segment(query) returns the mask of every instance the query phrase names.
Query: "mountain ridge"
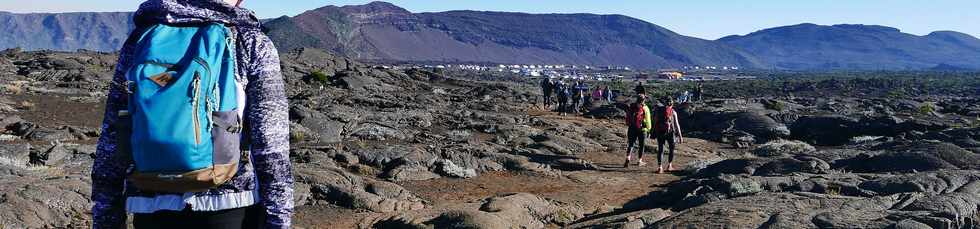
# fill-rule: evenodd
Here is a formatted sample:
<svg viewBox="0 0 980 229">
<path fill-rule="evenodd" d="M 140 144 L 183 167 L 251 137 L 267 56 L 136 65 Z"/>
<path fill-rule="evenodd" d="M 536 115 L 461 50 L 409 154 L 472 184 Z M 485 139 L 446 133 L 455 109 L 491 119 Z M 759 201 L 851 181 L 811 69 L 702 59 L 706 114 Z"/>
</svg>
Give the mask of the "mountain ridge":
<svg viewBox="0 0 980 229">
<path fill-rule="evenodd" d="M 958 32 L 938 31 L 922 36 L 906 33 L 896 28 L 877 25 L 845 24 L 831 25 L 818 25 L 810 23 L 799 24 L 765 29 L 744 35 L 729 36 L 716 40 L 739 48 L 762 58 L 774 69 L 851 69 L 870 70 L 893 69 L 929 69 L 943 64 L 980 70 L 980 63 L 974 60 L 980 60 L 980 39 Z"/>
<path fill-rule="evenodd" d="M 980 39 L 969 34 L 953 31 L 935 31 L 925 35 L 908 34 L 889 26 L 853 24 L 823 25 L 805 23 L 764 29 L 743 35 L 733 35 L 711 40 L 683 35 L 652 23 L 620 14 L 558 13 L 541 14 L 468 10 L 414 13 L 388 2 L 373 2 L 363 5 L 334 6 L 330 5 L 309 10 L 295 16 L 263 19 L 264 29 L 283 52 L 302 47 L 319 48 L 359 60 L 380 61 L 458 62 L 605 65 L 657 68 L 697 65 L 731 66 L 764 69 L 813 70 L 826 69 L 893 70 L 948 68 L 952 66 L 980 70 L 980 62 L 970 60 L 980 59 Z M 132 28 L 132 12 L 12 13 L 0 11 L 0 24 L 7 25 L 0 29 L 0 49 L 20 47 L 26 50 L 49 49 L 67 51 L 82 49 L 101 51 L 116 51 Z"/>
<path fill-rule="evenodd" d="M 0 13 L 0 25 L 4 25 L 0 29 L 0 49 L 19 47 L 27 50 L 50 49 L 54 50 L 71 51 L 79 49 L 86 49 L 102 51 L 114 51 L 120 47 L 126 39 L 129 33 L 134 27 L 132 20 L 133 12 L 111 12 L 91 13 L 83 12 L 61 13 L 6 13 Z"/>
<path fill-rule="evenodd" d="M 387 14 L 365 14 L 362 7 L 325 7 L 305 12 L 294 17 L 283 17 L 265 24 L 266 30 L 274 40 L 286 40 L 276 44 L 287 50 L 310 46 L 329 50 L 359 59 L 374 60 L 450 61 L 512 63 L 556 63 L 598 65 L 619 65 L 649 67 L 678 67 L 684 65 L 725 65 L 758 67 L 761 63 L 752 56 L 730 47 L 710 41 L 681 35 L 651 23 L 620 15 L 572 14 L 537 14 L 465 10 L 430 13 L 412 13 L 391 4 L 373 3 L 367 7 L 385 7 Z M 308 37 L 311 39 L 300 39 L 296 37 Z"/>
</svg>

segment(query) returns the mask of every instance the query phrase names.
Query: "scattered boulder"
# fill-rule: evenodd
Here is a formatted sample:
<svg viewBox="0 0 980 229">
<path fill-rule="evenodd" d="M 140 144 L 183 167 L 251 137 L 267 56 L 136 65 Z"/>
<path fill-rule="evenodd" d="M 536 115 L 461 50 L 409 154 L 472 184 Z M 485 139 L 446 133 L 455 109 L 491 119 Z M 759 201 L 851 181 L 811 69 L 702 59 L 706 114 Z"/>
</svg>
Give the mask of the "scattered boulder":
<svg viewBox="0 0 980 229">
<path fill-rule="evenodd" d="M 583 116 L 588 117 L 594 118 L 617 119 L 621 119 L 625 118 L 625 114 L 626 114 L 625 110 L 620 107 L 613 104 L 605 104 L 588 110 Z"/>
<path fill-rule="evenodd" d="M 878 195 L 889 195 L 901 193 L 921 193 L 933 195 L 939 194 L 956 192 L 968 184 L 980 180 L 980 172 L 972 170 L 942 170 L 935 171 L 905 174 L 890 176 L 886 176 L 866 181 L 860 183 L 860 188 L 874 192 Z"/>
<path fill-rule="evenodd" d="M 84 217 L 90 213 L 91 206 L 90 201 L 91 185 L 86 176 L 79 175 L 48 177 L 44 177 L 39 174 L 32 174 L 36 177 L 16 177 L 6 176 L 0 179 L 0 214 L 0 225 L 13 228 L 74 228 L 87 227 L 91 226 L 91 220 Z"/>
<path fill-rule="evenodd" d="M 14 160 L 27 162 L 31 153 L 32 145 L 28 143 L 4 143 L 0 145 L 0 158 L 6 158 Z"/>
<path fill-rule="evenodd" d="M 299 124 L 291 122 L 289 126 L 290 133 L 289 137 L 291 143 L 312 142 L 317 142 L 319 139 L 319 134 Z"/>
<path fill-rule="evenodd" d="M 419 164 L 410 164 L 408 165 L 400 165 L 392 169 L 387 171 L 383 176 L 388 178 L 392 181 L 398 182 L 401 181 L 412 181 L 427 180 L 434 179 L 442 177 L 441 176 L 428 170 L 429 168 Z M 475 171 L 473 171 L 473 175 L 475 176 Z"/>
<path fill-rule="evenodd" d="M 588 220 L 583 222 L 578 222 L 567 227 L 568 228 L 578 229 L 591 228 L 634 228 L 638 229 L 643 228 L 650 228 L 657 222 L 674 214 L 673 212 L 663 209 L 655 208 L 653 209 L 643 210 L 623 213 L 595 219 Z"/>
<path fill-rule="evenodd" d="M 337 168 L 311 168 L 301 165 L 296 168 L 296 177 L 298 181 L 309 184 L 313 199 L 320 200 L 355 209 L 362 209 L 377 212 L 390 212 L 416 210 L 424 208 L 422 200 L 396 184 L 383 181 L 379 181 L 366 177 L 356 175 Z"/>
<path fill-rule="evenodd" d="M 316 135 L 319 141 L 325 143 L 334 143 L 339 142 L 343 139 L 342 136 L 344 129 L 345 123 L 331 119 L 325 115 L 312 109 L 297 106 L 293 106 L 290 110 L 290 119 L 307 128 Z M 302 129 L 297 131 L 303 131 Z"/>
<path fill-rule="evenodd" d="M 399 130 L 389 127 L 373 123 L 367 123 L 351 131 L 350 135 L 357 138 L 365 140 L 382 141 L 389 140 L 403 140 L 407 138 L 407 136 Z"/>
<path fill-rule="evenodd" d="M 469 178 L 476 177 L 477 173 L 475 169 L 469 168 L 464 168 L 457 165 L 450 160 L 443 160 L 440 167 L 440 172 L 445 175 L 450 177 L 463 178 Z"/>
<path fill-rule="evenodd" d="M 522 228 L 544 228 L 549 224 L 566 225 L 583 215 L 582 211 L 576 208 L 564 206 L 559 203 L 526 193 L 511 193 L 488 198 L 472 205 L 463 206 L 454 210 L 447 210 L 435 215 L 415 213 L 408 213 L 379 221 L 374 223 L 374 227 L 395 228 Z"/>
<path fill-rule="evenodd" d="M 36 128 L 24 137 L 26 139 L 32 141 L 42 141 L 46 142 L 63 141 L 79 140 L 79 136 L 85 136 L 73 133 L 71 129 L 67 127 L 64 127 L 55 129 L 41 128 Z"/>
<path fill-rule="evenodd" d="M 33 152 L 30 155 L 30 164 L 34 165 L 38 165 L 51 166 L 59 164 L 64 163 L 66 159 L 70 158 L 73 152 L 71 152 L 65 147 L 61 143 L 56 143 L 45 151 Z"/>
<path fill-rule="evenodd" d="M 842 116 L 807 116 L 801 118 L 791 126 L 792 134 L 795 139 L 798 139 L 818 145 L 824 145 L 837 146 L 847 144 L 852 138 L 861 134 L 854 128 L 859 125 L 857 119 L 850 118 Z"/>
<path fill-rule="evenodd" d="M 864 172 L 886 172 L 919 171 L 928 171 L 948 169 L 980 169 L 980 156 L 972 152 L 959 147 L 953 144 L 937 142 L 923 142 L 919 141 L 906 144 L 892 144 L 878 147 L 886 152 L 873 156 L 866 156 L 866 158 L 855 158 L 841 162 L 834 167 L 839 167 L 849 171 Z"/>
<path fill-rule="evenodd" d="M 754 154 L 761 157 L 779 157 L 791 155 L 799 155 L 809 153 L 817 150 L 812 146 L 803 142 L 799 141 L 778 140 L 769 142 L 761 146 L 754 150 Z"/>
<path fill-rule="evenodd" d="M 719 133 L 729 131 L 739 131 L 750 134 L 758 142 L 762 142 L 789 137 L 791 132 L 785 125 L 777 122 L 770 117 L 760 112 L 752 111 L 731 112 L 721 111 L 711 111 L 707 110 L 693 113 L 688 119 L 682 118 L 681 125 L 686 129 L 690 131 L 698 131 Z"/>
<path fill-rule="evenodd" d="M 894 197 L 872 198 L 868 199 L 818 194 L 798 193 L 766 193 L 712 202 L 680 212 L 654 224 L 653 228 L 702 227 L 746 228 L 809 228 L 813 227 L 832 228 L 885 228 L 894 222 L 885 218 L 888 214 L 888 208 L 898 200 Z"/>
</svg>

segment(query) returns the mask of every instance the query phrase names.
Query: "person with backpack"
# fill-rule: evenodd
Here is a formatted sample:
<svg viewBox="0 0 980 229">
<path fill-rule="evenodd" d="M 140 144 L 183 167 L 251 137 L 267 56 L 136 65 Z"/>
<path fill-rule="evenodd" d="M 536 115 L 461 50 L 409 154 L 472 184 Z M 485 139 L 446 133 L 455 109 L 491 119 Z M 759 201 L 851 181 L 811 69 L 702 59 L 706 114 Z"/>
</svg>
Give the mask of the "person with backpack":
<svg viewBox="0 0 980 229">
<path fill-rule="evenodd" d="M 239 7 L 241 0 L 147 0 L 133 16 L 135 28 L 123 45 L 108 94 L 102 127 L 91 175 L 93 228 L 127 228 L 127 213 L 133 214 L 133 228 L 290 228 L 293 210 L 293 179 L 289 153 L 289 133 L 288 106 L 278 52 L 268 37 L 262 33 L 259 21 L 252 11 Z"/>
<path fill-rule="evenodd" d="M 581 105 L 584 97 L 582 88 L 583 84 L 582 85 L 581 81 L 576 81 L 573 87 L 570 89 L 572 94 L 571 103 L 572 101 L 571 112 L 571 113 L 575 114 L 579 113 L 581 109 Z"/>
<path fill-rule="evenodd" d="M 693 100 L 696 102 L 703 102 L 703 83 L 702 81 L 698 81 L 695 90 L 693 94 Z"/>
<path fill-rule="evenodd" d="M 638 81 L 637 85 L 634 88 L 634 93 L 638 95 L 646 95 L 646 91 L 645 86 L 644 86 L 642 81 Z"/>
<path fill-rule="evenodd" d="M 540 83 L 541 89 L 542 87 L 543 97 L 543 108 L 547 110 L 552 103 L 551 98 L 552 97 L 553 85 L 551 78 L 546 76 L 547 77 L 544 77 Z"/>
<path fill-rule="evenodd" d="M 564 116 L 568 110 L 568 106 L 569 94 L 568 89 L 562 80 L 558 80 L 556 83 L 555 89 L 557 93 L 558 99 L 558 105 L 557 110 L 560 115 Z"/>
<path fill-rule="evenodd" d="M 646 137 L 652 128 L 651 121 L 651 114 L 649 108 L 646 104 L 645 96 L 641 95 L 638 95 L 633 103 L 629 106 L 626 117 L 626 122 L 628 127 L 627 136 L 627 157 L 623 167 L 629 167 L 631 162 L 634 146 L 637 146 L 638 162 L 638 166 L 643 166 L 646 164 L 643 160 L 643 154 L 645 150 L 645 145 Z"/>
<path fill-rule="evenodd" d="M 592 92 L 591 99 L 593 102 L 597 102 L 603 99 L 604 99 L 602 86 L 596 86 L 593 90 Z"/>
<path fill-rule="evenodd" d="M 603 94 L 605 95 L 607 102 L 613 102 L 614 95 L 612 91 L 609 87 L 610 86 L 604 86 L 604 90 Z"/>
<path fill-rule="evenodd" d="M 581 110 L 581 106 L 586 106 L 587 98 L 588 97 L 590 96 L 588 92 L 589 88 L 588 84 L 583 81 L 579 81 L 577 86 L 576 88 L 577 94 L 578 92 L 577 98 L 579 101 L 579 106 L 576 110 L 576 112 L 580 112 Z"/>
<path fill-rule="evenodd" d="M 683 137 L 677 115 L 673 108 L 674 102 L 672 98 L 667 96 L 662 99 L 664 106 L 658 107 L 654 120 L 654 131 L 652 137 L 656 139 L 658 143 L 658 173 L 663 173 L 664 171 L 663 163 L 664 149 L 666 143 L 668 147 L 668 151 L 667 172 L 674 171 L 672 163 L 674 157 L 675 143 L 683 143 Z"/>
</svg>

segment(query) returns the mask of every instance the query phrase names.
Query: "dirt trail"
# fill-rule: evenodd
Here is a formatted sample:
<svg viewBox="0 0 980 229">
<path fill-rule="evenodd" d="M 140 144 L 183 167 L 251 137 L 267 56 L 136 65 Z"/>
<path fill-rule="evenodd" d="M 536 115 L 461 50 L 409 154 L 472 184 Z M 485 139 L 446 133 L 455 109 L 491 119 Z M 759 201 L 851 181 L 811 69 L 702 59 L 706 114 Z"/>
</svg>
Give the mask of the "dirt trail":
<svg viewBox="0 0 980 229">
<path fill-rule="evenodd" d="M 421 181 L 399 182 L 402 186 L 432 204 L 427 210 L 451 208 L 466 203 L 476 202 L 486 198 L 506 193 L 521 192 L 530 193 L 546 198 L 578 206 L 586 210 L 589 214 L 609 212 L 621 207 L 630 201 L 646 195 L 652 191 L 659 190 L 667 184 L 683 178 L 673 173 L 658 174 L 656 152 L 648 152 L 645 157 L 646 166 L 637 166 L 635 160 L 630 167 L 624 169 L 625 151 L 625 143 L 619 147 L 614 147 L 604 152 L 586 152 L 575 156 L 598 166 L 596 170 L 561 171 L 558 175 L 541 173 L 504 171 L 485 173 L 475 178 L 465 179 L 444 178 Z M 318 217 L 317 222 L 330 222 L 325 224 L 303 224 L 323 226 L 320 228 L 352 228 L 371 220 L 397 214 L 360 213 L 349 210 L 320 207 L 308 215 Z M 722 144 L 686 137 L 684 144 L 679 144 L 675 152 L 675 169 L 679 169 L 692 160 L 698 158 L 710 158 L 728 149 Z M 534 117 L 584 125 L 591 125 L 622 129 L 624 125 L 614 120 L 591 119 L 573 115 L 561 116 L 546 111 L 533 110 L 528 113 Z M 653 140 L 647 139 L 649 146 L 657 143 Z"/>
<path fill-rule="evenodd" d="M 29 104 L 30 109 L 25 110 L 13 113 L 31 122 L 51 127 L 57 127 L 65 125 L 69 125 L 81 127 L 95 128 L 101 126 L 105 106 L 104 102 L 82 102 L 70 101 L 70 97 L 59 95 L 16 95 L 9 98 L 19 104 Z"/>
</svg>

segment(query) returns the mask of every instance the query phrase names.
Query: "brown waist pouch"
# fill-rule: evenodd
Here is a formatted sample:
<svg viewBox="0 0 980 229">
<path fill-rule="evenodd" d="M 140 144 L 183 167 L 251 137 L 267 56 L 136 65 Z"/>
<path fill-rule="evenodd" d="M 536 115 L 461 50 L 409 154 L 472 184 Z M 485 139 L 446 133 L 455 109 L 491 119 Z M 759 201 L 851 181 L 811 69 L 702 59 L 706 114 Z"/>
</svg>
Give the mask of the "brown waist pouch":
<svg viewBox="0 0 980 229">
<path fill-rule="evenodd" d="M 141 191 L 172 193 L 201 192 L 222 185 L 228 181 L 237 173 L 238 167 L 238 161 L 231 164 L 217 165 L 211 167 L 179 174 L 159 173 L 135 173 L 129 176 L 129 181 Z"/>
</svg>

